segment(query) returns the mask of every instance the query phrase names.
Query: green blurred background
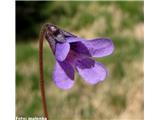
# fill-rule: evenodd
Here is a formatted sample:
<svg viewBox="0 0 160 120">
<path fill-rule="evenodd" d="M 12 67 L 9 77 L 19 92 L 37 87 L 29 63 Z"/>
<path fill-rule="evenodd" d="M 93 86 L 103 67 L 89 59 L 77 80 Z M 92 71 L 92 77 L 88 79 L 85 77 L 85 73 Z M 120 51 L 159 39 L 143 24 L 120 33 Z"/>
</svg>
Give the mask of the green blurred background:
<svg viewBox="0 0 160 120">
<path fill-rule="evenodd" d="M 76 82 L 73 88 L 67 91 L 62 91 L 55 86 L 51 78 L 54 65 L 54 58 L 47 42 L 44 43 L 44 74 L 46 90 L 46 94 L 49 117 L 52 120 L 143 120 L 144 104 L 144 85 L 143 55 L 144 43 L 144 5 L 143 1 L 139 2 L 138 1 L 112 2 L 37 2 L 28 1 L 24 2 L 16 1 L 16 116 L 43 116 L 39 86 L 39 77 L 38 54 L 38 38 L 41 27 L 44 23 L 49 22 L 59 26 L 70 32 L 87 39 L 98 37 L 111 37 L 115 45 L 115 50 L 113 54 L 104 58 L 96 59 L 106 65 L 109 70 L 109 77 L 103 82 L 94 86 L 87 85 L 76 72 Z"/>
</svg>

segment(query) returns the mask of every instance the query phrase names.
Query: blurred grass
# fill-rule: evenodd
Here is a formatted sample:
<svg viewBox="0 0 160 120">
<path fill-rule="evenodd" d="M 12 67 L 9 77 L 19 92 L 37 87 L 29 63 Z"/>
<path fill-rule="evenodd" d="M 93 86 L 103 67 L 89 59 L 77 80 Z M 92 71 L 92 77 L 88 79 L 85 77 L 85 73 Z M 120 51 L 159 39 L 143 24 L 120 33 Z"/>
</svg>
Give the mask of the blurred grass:
<svg viewBox="0 0 160 120">
<path fill-rule="evenodd" d="M 143 57 L 144 41 L 143 32 L 138 30 L 143 30 L 143 2 L 131 1 L 133 2 L 49 2 L 48 10 L 44 10 L 49 14 L 51 12 L 52 14 L 48 21 L 54 23 L 67 30 L 71 31 L 79 36 L 84 36 L 87 40 L 96 37 L 111 37 L 115 46 L 115 50 L 113 54 L 107 57 L 96 59 L 103 63 L 109 70 L 109 77 L 103 82 L 94 86 L 91 86 L 84 83 L 80 76 L 76 73 L 76 83 L 72 89 L 68 91 L 59 90 L 54 84 L 52 80 L 52 72 L 54 65 L 54 58 L 47 42 L 44 45 L 44 75 L 46 87 L 47 105 L 48 103 L 49 117 L 53 120 L 105 120 L 114 119 L 118 120 L 127 119 L 133 119 L 137 120 L 143 119 L 143 110 L 144 106 L 143 97 Z M 37 41 L 29 42 L 16 42 L 16 116 L 42 116 L 43 114 L 39 89 L 38 43 Z"/>
</svg>

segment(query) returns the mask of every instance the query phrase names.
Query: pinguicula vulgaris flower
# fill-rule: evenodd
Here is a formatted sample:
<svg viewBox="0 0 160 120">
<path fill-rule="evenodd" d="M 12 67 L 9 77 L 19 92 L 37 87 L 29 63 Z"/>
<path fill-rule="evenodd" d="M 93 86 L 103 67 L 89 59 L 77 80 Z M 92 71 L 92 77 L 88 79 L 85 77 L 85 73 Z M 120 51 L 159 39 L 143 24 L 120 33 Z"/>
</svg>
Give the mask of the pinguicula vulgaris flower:
<svg viewBox="0 0 160 120">
<path fill-rule="evenodd" d="M 112 54 L 113 50 L 114 50 L 114 46 L 111 39 L 107 38 L 97 38 L 90 40 L 86 40 L 83 38 L 81 38 L 63 30 L 54 25 L 50 24 L 46 24 L 46 32 L 45 37 L 47 40 L 51 48 L 56 60 L 55 66 L 53 71 L 52 78 L 56 85 L 57 86 L 62 89 L 68 89 L 72 87 L 75 82 L 74 78 L 75 74 L 75 71 L 77 71 L 81 77 L 85 80 L 86 83 L 91 84 L 95 84 L 100 82 L 104 80 L 108 75 L 108 71 L 103 64 L 100 63 L 94 60 L 93 58 L 103 57 Z"/>
</svg>

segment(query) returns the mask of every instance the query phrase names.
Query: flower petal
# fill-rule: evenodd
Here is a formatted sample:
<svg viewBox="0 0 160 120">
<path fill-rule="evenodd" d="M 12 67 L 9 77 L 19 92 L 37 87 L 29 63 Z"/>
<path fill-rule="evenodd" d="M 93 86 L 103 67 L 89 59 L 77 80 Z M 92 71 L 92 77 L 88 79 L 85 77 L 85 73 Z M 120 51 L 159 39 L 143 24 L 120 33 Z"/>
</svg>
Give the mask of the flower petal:
<svg viewBox="0 0 160 120">
<path fill-rule="evenodd" d="M 61 89 L 69 89 L 73 86 L 74 82 L 74 70 L 72 66 L 66 62 L 56 62 L 55 67 L 52 78 L 57 86 Z"/>
<path fill-rule="evenodd" d="M 77 69 L 82 78 L 87 82 L 85 83 L 91 84 L 95 84 L 101 81 L 105 80 L 106 76 L 108 76 L 108 71 L 101 63 L 97 62 L 95 62 L 94 66 L 93 66 L 89 68 L 83 68 L 79 66 L 77 66 Z"/>
<path fill-rule="evenodd" d="M 80 41 L 76 42 L 70 43 L 70 49 L 79 54 L 85 55 L 86 56 L 91 57 L 91 55 L 87 47 Z"/>
<path fill-rule="evenodd" d="M 77 66 L 79 66 L 77 67 L 81 69 L 85 69 L 89 68 L 89 70 L 92 66 L 93 68 L 95 64 L 95 60 L 85 57 L 81 56 L 80 57 L 76 59 L 75 64 Z"/>
<path fill-rule="evenodd" d="M 69 41 L 70 45 L 71 43 L 80 42 L 84 44 L 88 50 L 91 56 L 94 57 L 102 57 L 107 56 L 111 54 L 112 54 L 113 50 L 114 50 L 114 46 L 111 39 L 107 38 L 98 38 L 91 40 L 86 40 L 82 38 L 76 37 L 67 37 L 66 39 L 68 43 Z"/>
<path fill-rule="evenodd" d="M 55 56 L 58 61 L 64 61 L 68 54 L 70 49 L 70 47 L 69 43 L 65 42 L 66 43 L 57 43 L 56 46 Z"/>
<path fill-rule="evenodd" d="M 114 50 L 114 46 L 111 39 L 105 38 L 95 38 L 97 39 L 82 41 L 82 42 L 88 49 L 90 53 L 92 56 L 93 57 L 102 57 L 112 54 L 113 50 Z"/>
</svg>

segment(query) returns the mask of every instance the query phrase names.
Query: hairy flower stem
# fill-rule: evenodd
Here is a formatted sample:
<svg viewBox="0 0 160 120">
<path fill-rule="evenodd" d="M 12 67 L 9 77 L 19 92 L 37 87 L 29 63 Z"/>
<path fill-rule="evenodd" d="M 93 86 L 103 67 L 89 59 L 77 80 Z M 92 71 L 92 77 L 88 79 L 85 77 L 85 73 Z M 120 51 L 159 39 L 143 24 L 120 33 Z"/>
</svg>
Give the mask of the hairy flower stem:
<svg viewBox="0 0 160 120">
<path fill-rule="evenodd" d="M 39 63 L 40 77 L 40 87 L 41 93 L 42 103 L 43 107 L 44 115 L 47 119 L 48 120 L 48 114 L 46 101 L 45 92 L 44 80 L 43 69 L 43 38 L 44 40 L 46 30 L 45 29 L 45 24 L 42 28 L 39 39 Z"/>
</svg>

